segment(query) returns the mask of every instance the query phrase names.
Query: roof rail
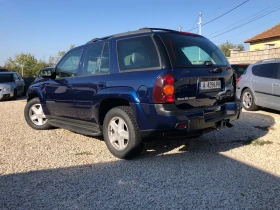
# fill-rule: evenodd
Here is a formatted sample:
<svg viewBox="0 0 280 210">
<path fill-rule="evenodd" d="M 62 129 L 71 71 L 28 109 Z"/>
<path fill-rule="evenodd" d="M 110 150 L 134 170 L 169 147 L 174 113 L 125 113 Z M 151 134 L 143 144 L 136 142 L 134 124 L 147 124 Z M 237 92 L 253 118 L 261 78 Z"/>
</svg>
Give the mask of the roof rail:
<svg viewBox="0 0 280 210">
<path fill-rule="evenodd" d="M 90 43 L 95 42 L 100 40 L 104 40 L 110 38 L 116 37 L 129 35 L 142 33 L 146 33 L 154 31 L 164 31 L 177 32 L 179 31 L 169 29 L 161 28 L 150 28 L 147 27 L 143 28 L 138 29 L 140 30 L 130 31 L 126 32 L 112 35 L 100 38 L 95 38 L 87 42 L 87 44 Z"/>
<path fill-rule="evenodd" d="M 265 59 L 257 61 L 256 63 L 259 63 L 267 61 L 271 61 L 280 59 L 280 58 L 268 58 L 270 59 Z"/>
<path fill-rule="evenodd" d="M 144 30 L 157 31 L 155 30 L 160 31 L 167 31 L 174 32 L 178 32 L 178 31 L 170 29 L 160 28 L 153 28 L 146 27 L 138 29 L 140 30 Z"/>
</svg>

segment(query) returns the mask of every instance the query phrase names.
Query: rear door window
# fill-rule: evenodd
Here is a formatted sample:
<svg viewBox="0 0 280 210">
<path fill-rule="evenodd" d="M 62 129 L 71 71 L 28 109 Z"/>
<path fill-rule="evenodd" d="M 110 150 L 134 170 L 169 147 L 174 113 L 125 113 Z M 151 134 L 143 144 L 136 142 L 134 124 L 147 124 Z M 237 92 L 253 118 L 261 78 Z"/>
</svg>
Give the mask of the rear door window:
<svg viewBox="0 0 280 210">
<path fill-rule="evenodd" d="M 117 41 L 117 45 L 118 59 L 120 71 L 124 71 L 143 70 L 148 69 L 146 70 L 156 69 L 160 67 L 160 63 L 158 53 L 154 42 L 151 36 L 142 36 L 140 37 L 136 37 L 120 40 Z"/>
<path fill-rule="evenodd" d="M 264 64 L 258 65 L 253 67 L 252 70 L 253 75 L 266 78 L 276 78 L 275 70 L 277 65 L 276 63 L 267 63 L 269 64 Z"/>
<path fill-rule="evenodd" d="M 97 43 L 90 46 L 88 48 L 85 56 L 83 68 L 83 75 L 90 75 L 105 74 L 110 73 L 109 64 L 109 45 L 106 41 L 106 43 Z"/>
<path fill-rule="evenodd" d="M 171 60 L 173 68 L 188 67 L 194 67 L 205 66 L 205 62 L 210 61 L 213 65 L 211 66 L 222 66 L 229 65 L 227 60 L 224 55 L 219 48 L 207 39 L 203 37 L 195 35 L 190 35 L 174 33 L 167 34 L 160 34 L 160 36 L 164 42 Z"/>
</svg>

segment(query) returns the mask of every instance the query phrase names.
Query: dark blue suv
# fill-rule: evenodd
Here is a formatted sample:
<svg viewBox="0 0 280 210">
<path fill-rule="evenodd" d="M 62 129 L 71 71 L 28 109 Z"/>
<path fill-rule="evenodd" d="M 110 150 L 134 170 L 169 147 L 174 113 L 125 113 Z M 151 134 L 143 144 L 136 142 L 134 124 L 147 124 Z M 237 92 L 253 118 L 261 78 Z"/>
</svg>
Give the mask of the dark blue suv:
<svg viewBox="0 0 280 210">
<path fill-rule="evenodd" d="M 211 130 L 226 126 L 231 127 L 230 121 L 238 119 L 241 111 L 240 101 L 236 101 L 236 82 L 235 75 L 227 60 L 219 48 L 204 37 L 199 35 L 165 29 L 153 28 L 144 28 L 140 30 L 93 39 L 84 45 L 70 50 L 59 62 L 50 75 L 33 83 L 28 90 L 28 102 L 24 112 L 27 123 L 34 129 L 48 129 L 52 127 L 61 127 L 84 135 L 97 136 L 103 135 L 107 146 L 111 153 L 119 158 L 129 159 L 139 155 L 143 149 L 146 137 L 161 134 L 168 136 L 185 137 L 191 134 L 201 134 L 207 130 Z"/>
</svg>

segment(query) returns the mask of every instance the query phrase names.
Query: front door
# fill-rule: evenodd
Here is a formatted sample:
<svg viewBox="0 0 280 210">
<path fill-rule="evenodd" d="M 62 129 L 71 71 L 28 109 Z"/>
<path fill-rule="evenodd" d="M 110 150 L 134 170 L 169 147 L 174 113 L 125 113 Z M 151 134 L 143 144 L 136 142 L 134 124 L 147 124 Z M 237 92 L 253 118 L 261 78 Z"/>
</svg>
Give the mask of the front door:
<svg viewBox="0 0 280 210">
<path fill-rule="evenodd" d="M 51 81 L 45 87 L 45 92 L 44 90 L 46 101 L 46 107 L 49 114 L 53 117 L 57 117 L 70 118 L 74 119 L 77 118 L 75 107 L 75 86 L 76 76 L 78 76 L 80 64 L 81 57 L 83 48 L 76 48 L 67 53 L 61 60 L 56 67 L 56 79 Z"/>
</svg>

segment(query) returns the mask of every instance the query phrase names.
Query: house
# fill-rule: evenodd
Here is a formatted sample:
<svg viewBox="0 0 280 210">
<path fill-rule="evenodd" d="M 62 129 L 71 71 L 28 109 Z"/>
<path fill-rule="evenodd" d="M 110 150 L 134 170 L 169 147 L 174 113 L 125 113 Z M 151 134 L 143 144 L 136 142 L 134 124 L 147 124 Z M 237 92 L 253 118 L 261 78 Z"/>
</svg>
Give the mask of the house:
<svg viewBox="0 0 280 210">
<path fill-rule="evenodd" d="M 257 50 L 262 50 L 274 48 L 279 48 L 280 46 L 280 24 L 279 24 L 275 26 L 245 41 L 245 43 L 250 43 L 250 51 Z"/>
</svg>

